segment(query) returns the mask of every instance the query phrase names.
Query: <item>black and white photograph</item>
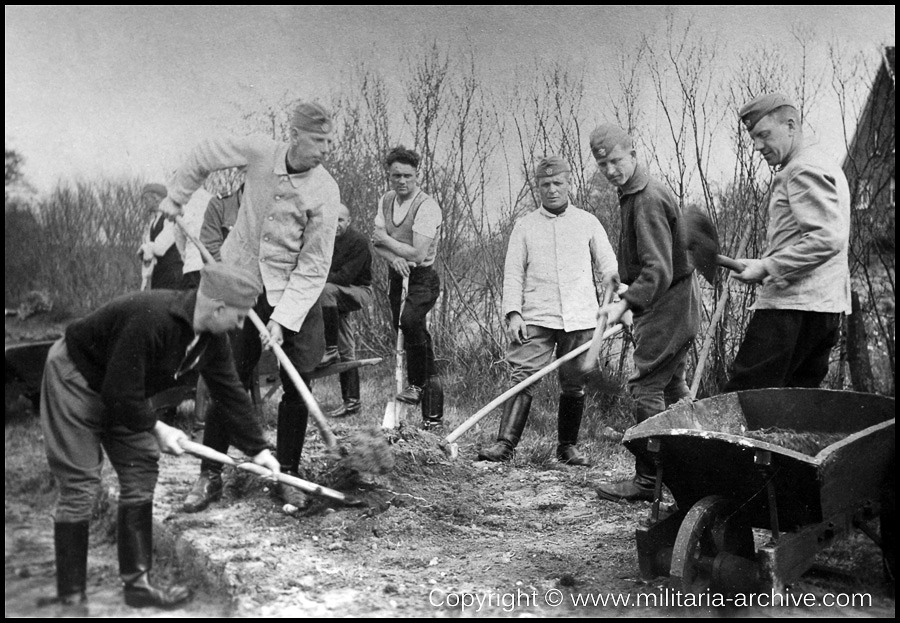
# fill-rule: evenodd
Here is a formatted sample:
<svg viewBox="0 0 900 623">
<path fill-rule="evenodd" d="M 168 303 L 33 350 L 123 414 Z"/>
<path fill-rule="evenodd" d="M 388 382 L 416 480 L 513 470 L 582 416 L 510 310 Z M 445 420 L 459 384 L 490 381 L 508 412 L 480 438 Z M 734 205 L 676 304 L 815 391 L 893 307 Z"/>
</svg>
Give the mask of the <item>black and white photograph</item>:
<svg viewBox="0 0 900 623">
<path fill-rule="evenodd" d="M 6 5 L 5 10 L 5 613 L 7 617 L 372 618 L 519 617 L 895 617 L 895 5 L 119 5 Z"/>
</svg>

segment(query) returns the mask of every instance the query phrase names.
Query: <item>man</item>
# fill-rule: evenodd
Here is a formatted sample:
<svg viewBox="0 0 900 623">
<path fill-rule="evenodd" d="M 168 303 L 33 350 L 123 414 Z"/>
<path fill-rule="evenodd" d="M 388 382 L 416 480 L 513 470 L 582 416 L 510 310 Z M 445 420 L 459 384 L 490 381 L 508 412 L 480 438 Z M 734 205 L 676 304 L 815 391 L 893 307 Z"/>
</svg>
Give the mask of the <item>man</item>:
<svg viewBox="0 0 900 623">
<path fill-rule="evenodd" d="M 618 248 L 619 274 L 628 288 L 619 301 L 608 304 L 600 312 L 608 314 L 608 323 L 615 324 L 628 309 L 633 313 L 634 357 L 635 373 L 628 379 L 628 387 L 635 404 L 635 421 L 640 423 L 690 394 L 684 376 L 687 352 L 699 328 L 699 285 L 679 230 L 682 211 L 674 195 L 665 185 L 649 176 L 637 160 L 632 138 L 616 125 L 604 124 L 595 129 L 590 136 L 591 150 L 600 170 L 618 190 L 621 215 L 621 230 Z M 633 501 L 654 499 L 655 466 L 637 460 L 635 466 L 636 474 L 632 480 L 613 484 L 601 484 L 596 492 L 603 499 Z"/>
<path fill-rule="evenodd" d="M 211 199 L 207 205 L 204 215 L 200 233 L 200 240 L 216 261 L 222 261 L 221 254 L 221 246 L 235 225 L 239 211 L 244 190 L 243 183 L 234 193 L 219 193 Z"/>
<path fill-rule="evenodd" d="M 534 173 L 542 206 L 515 223 L 509 242 L 504 269 L 503 305 L 510 342 L 507 358 L 512 371 L 511 383 L 516 384 L 550 364 L 555 349 L 557 359 L 590 341 L 597 322 L 598 306 L 594 272 L 601 274 L 603 288 L 615 288 L 618 283 L 616 258 L 605 231 L 596 217 L 572 205 L 569 199 L 571 167 L 559 156 L 551 156 L 540 161 Z M 584 409 L 584 384 L 581 369 L 585 362 L 586 352 L 558 368 L 561 391 L 559 399 L 557 460 L 568 465 L 585 466 L 591 465 L 576 446 Z M 526 424 L 532 400 L 533 384 L 506 402 L 496 442 L 479 453 L 479 460 L 506 461 L 511 458 Z"/>
<path fill-rule="evenodd" d="M 181 289 L 191 289 L 199 286 L 200 272 L 204 264 L 200 251 L 188 238 L 184 231 L 179 227 L 175 225 L 174 234 L 176 243 L 183 262 Z M 184 207 L 184 216 L 183 221 L 191 236 L 196 240 L 200 236 L 205 214 L 213 195 L 201 187 L 194 194 Z"/>
<path fill-rule="evenodd" d="M 246 167 L 244 192 L 234 228 L 220 247 L 223 263 L 240 267 L 255 275 L 264 287 L 254 310 L 266 325 L 272 343 L 283 346 L 284 352 L 307 384 L 309 374 L 320 362 L 324 352 L 322 317 L 318 300 L 325 283 L 331 259 L 340 201 L 338 185 L 321 164 L 333 142 L 330 113 L 317 103 L 300 103 L 292 111 L 289 142 L 282 145 L 262 136 L 213 139 L 200 144 L 177 171 L 168 196 L 160 205 L 160 209 L 173 217 L 212 171 L 235 167 Z M 297 476 L 308 423 L 308 410 L 289 375 L 282 368 L 281 375 L 284 392 L 278 411 L 276 454 L 284 472 Z M 263 346 L 252 322 L 244 325 L 238 371 L 246 388 Z M 200 507 L 222 496 L 221 475 L 211 471 L 208 463 L 202 463 L 201 476 L 191 493 L 197 492 Z M 204 443 L 217 450 L 226 451 L 229 432 L 223 420 L 210 413 L 205 428 Z M 309 501 L 301 491 L 282 485 L 276 489 L 285 503 L 304 509 Z"/>
<path fill-rule="evenodd" d="M 145 277 L 145 283 L 141 288 L 160 289 L 180 289 L 182 284 L 183 262 L 175 240 L 174 224 L 165 219 L 164 215 L 157 213 L 159 202 L 167 195 L 167 189 L 163 184 L 154 183 L 143 186 L 141 200 L 150 220 L 139 253 L 149 278 Z"/>
<path fill-rule="evenodd" d="M 754 144 L 754 148 L 776 172 L 769 205 L 766 248 L 761 259 L 740 259 L 747 267 L 734 278 L 749 284 L 760 284 L 746 334 L 733 365 L 732 376 L 724 388 L 726 392 L 769 387 L 818 387 L 827 374 L 830 351 L 838 341 L 842 314 L 851 312 L 848 249 L 850 221 L 850 201 L 847 181 L 842 170 L 825 155 L 808 144 L 803 134 L 798 110 L 785 95 L 775 93 L 756 97 L 738 112 Z"/>
<path fill-rule="evenodd" d="M 388 153 L 385 163 L 391 189 L 382 196 L 376 211 L 373 239 L 376 254 L 386 260 L 389 266 L 389 296 L 394 327 L 399 325 L 404 335 L 406 355 L 408 385 L 395 399 L 414 406 L 422 402 L 423 428 L 437 430 L 442 426 L 443 410 L 443 388 L 435 366 L 431 335 L 427 329 L 426 316 L 435 304 L 440 292 L 440 280 L 433 267 L 436 257 L 442 219 L 441 211 L 437 202 L 419 188 L 417 179 L 420 156 L 414 151 L 398 146 Z M 404 278 L 408 278 L 408 289 L 401 317 L 400 310 Z"/>
<path fill-rule="evenodd" d="M 158 472 L 159 451 L 181 455 L 184 433 L 157 420 L 145 399 L 176 384 L 177 377 L 197 370 L 206 380 L 221 416 L 230 423 L 234 442 L 258 464 L 277 472 L 280 466 L 269 451 L 261 429 L 253 417 L 252 403 L 240 386 L 225 333 L 242 323 L 259 290 L 253 276 L 239 269 L 218 265 L 204 268 L 199 290 L 139 292 L 121 297 L 69 326 L 65 336 L 50 349 L 42 381 L 41 422 L 48 462 L 60 489 L 54 529 L 57 575 L 57 601 L 69 607 L 85 602 L 89 525 L 94 497 L 101 482 L 102 446 L 118 475 L 120 492 L 117 515 L 119 564 L 126 604 L 136 607 L 177 605 L 191 597 L 187 587 L 159 587 L 148 579 L 152 564 L 152 503 Z"/>
<path fill-rule="evenodd" d="M 348 208 L 341 203 L 339 210 L 336 236 L 330 271 L 321 298 L 325 335 L 326 351 L 320 367 L 324 367 L 335 363 L 355 360 L 355 341 L 348 317 L 350 313 L 362 309 L 372 301 L 371 274 L 371 253 L 367 239 L 363 234 L 351 228 L 351 216 Z M 340 374 L 342 406 L 328 414 L 332 417 L 344 417 L 358 413 L 361 409 L 359 373 L 357 368 Z"/>
</svg>

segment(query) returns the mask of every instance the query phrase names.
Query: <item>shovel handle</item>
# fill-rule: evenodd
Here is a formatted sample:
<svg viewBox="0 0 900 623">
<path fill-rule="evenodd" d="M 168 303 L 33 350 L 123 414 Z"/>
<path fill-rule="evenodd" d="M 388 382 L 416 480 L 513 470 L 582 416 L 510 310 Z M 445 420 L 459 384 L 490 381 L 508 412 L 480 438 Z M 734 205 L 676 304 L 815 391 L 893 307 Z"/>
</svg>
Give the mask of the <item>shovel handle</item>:
<svg viewBox="0 0 900 623">
<path fill-rule="evenodd" d="M 273 343 L 269 340 L 270 347 L 281 365 L 299 392 L 321 433 L 326 446 L 331 450 L 337 448 L 337 440 L 327 423 L 325 417 L 314 398 L 294 366 L 279 345 Z M 205 263 L 216 263 L 215 259 L 200 241 L 189 232 L 181 216 L 176 215 L 175 220 L 186 236 L 198 249 Z M 268 330 L 254 310 L 250 308 L 248 316 L 262 336 L 270 337 Z"/>
<path fill-rule="evenodd" d="M 593 369 L 599 357 L 600 350 L 603 340 L 603 336 L 606 330 L 608 323 L 608 314 L 604 312 L 600 316 L 598 323 L 594 331 L 590 345 L 582 371 L 587 372 Z M 602 307 L 604 307 L 612 301 L 613 293 L 613 288 L 609 287 L 604 294 L 603 299 Z"/>
<path fill-rule="evenodd" d="M 744 264 L 733 259 L 722 255 L 717 255 L 716 258 L 717 264 L 737 273 L 743 272 L 746 267 Z"/>
<path fill-rule="evenodd" d="M 331 498 L 345 503 L 347 499 L 343 493 L 287 474 L 273 472 L 265 467 L 249 462 L 238 462 L 226 454 L 214 450 L 204 445 L 185 439 L 180 439 L 180 445 L 185 451 L 195 456 L 227 465 L 264 477 L 273 478 L 277 481 L 299 489 L 308 493 Z"/>
<path fill-rule="evenodd" d="M 592 343 L 588 342 L 571 351 L 519 383 L 493 400 L 469 418 L 446 437 L 444 441 L 448 444 L 452 444 L 463 434 L 489 413 L 522 390 L 576 357 L 590 348 Z M 606 330 L 602 337 L 606 339 L 622 331 L 622 325 L 618 324 Z"/>
</svg>

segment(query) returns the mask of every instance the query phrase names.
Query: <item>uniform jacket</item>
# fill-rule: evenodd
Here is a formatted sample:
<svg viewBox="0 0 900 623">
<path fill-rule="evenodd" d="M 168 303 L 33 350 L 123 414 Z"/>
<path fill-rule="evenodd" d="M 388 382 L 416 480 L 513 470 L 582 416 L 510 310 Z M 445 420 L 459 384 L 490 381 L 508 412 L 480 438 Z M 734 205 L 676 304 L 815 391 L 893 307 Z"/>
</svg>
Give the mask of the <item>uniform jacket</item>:
<svg viewBox="0 0 900 623">
<path fill-rule="evenodd" d="M 233 167 L 246 167 L 245 189 L 235 227 L 220 248 L 223 262 L 240 267 L 258 276 L 274 309 L 271 319 L 291 330 L 298 331 L 310 309 L 318 299 L 326 281 L 332 256 L 340 199 L 337 183 L 321 165 L 299 174 L 287 174 L 286 160 L 289 144 L 276 142 L 266 137 L 250 136 L 206 140 L 193 150 L 169 187 L 169 198 L 182 205 L 212 171 Z"/>
</svg>

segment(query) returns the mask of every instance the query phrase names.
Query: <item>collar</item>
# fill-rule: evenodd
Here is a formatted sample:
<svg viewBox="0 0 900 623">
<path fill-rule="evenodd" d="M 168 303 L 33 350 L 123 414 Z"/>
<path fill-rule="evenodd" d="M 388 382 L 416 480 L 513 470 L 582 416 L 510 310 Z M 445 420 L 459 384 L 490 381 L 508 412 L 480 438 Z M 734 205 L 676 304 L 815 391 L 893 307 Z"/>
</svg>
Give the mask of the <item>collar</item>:
<svg viewBox="0 0 900 623">
<path fill-rule="evenodd" d="M 321 165 L 319 165 L 301 173 L 288 173 L 286 163 L 287 155 L 290 147 L 290 143 L 280 143 L 276 149 L 273 173 L 278 176 L 288 176 L 290 179 L 301 178 L 309 175 Z"/>
<path fill-rule="evenodd" d="M 635 194 L 645 189 L 651 179 L 642 166 L 638 163 L 632 176 L 625 184 L 625 185 L 618 189 L 618 193 L 620 197 L 626 195 Z"/>
<path fill-rule="evenodd" d="M 540 214 L 547 218 L 560 218 L 564 216 L 569 213 L 570 209 L 574 207 L 569 200 L 566 205 L 564 210 L 559 214 L 554 214 L 546 209 L 542 204 L 539 209 Z"/>
<path fill-rule="evenodd" d="M 175 317 L 184 321 L 193 329 L 193 318 L 196 305 L 197 292 L 196 288 L 191 290 L 177 293 L 173 298 L 169 306 L 170 313 Z"/>
</svg>

